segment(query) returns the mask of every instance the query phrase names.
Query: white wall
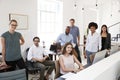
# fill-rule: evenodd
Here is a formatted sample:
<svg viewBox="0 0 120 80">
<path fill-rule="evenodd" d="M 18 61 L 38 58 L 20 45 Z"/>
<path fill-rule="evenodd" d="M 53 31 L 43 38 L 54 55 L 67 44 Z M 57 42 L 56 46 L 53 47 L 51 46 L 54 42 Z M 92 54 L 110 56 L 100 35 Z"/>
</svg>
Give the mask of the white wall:
<svg viewBox="0 0 120 80">
<path fill-rule="evenodd" d="M 81 36 L 81 44 L 83 44 L 83 35 L 84 35 L 86 30 L 85 30 L 88 25 L 88 23 L 92 21 L 97 22 L 99 27 L 97 31 L 98 32 L 100 32 L 101 27 L 103 24 L 107 24 L 105 25 L 109 26 L 118 22 L 120 22 L 120 1 L 118 0 L 98 0 L 97 4 L 99 5 L 96 8 L 96 0 L 82 0 L 84 1 L 80 0 L 63 0 L 63 27 L 65 28 L 66 25 L 69 25 L 69 20 L 70 18 L 74 18 L 76 21 L 76 25 L 79 27 Z M 114 27 L 109 30 L 112 35 L 112 36 L 116 36 L 117 33 L 120 33 L 120 24 Z M 74 6 L 75 2 L 77 6 L 75 8 Z M 81 9 L 84 8 L 84 10 Z M 112 17 L 111 15 L 112 13 Z"/>
<path fill-rule="evenodd" d="M 93 13 L 91 8 L 95 9 L 95 1 L 97 0 L 83 0 L 85 1 L 79 0 L 62 0 L 63 2 L 63 32 L 65 28 L 65 26 L 69 25 L 69 20 L 70 18 L 74 18 L 76 21 L 76 25 L 79 27 L 80 31 L 81 38 L 80 43 L 83 44 L 83 37 L 85 29 L 90 21 L 97 21 L 99 25 L 100 28 L 102 24 L 107 24 L 108 26 L 117 22 L 120 20 L 120 12 L 117 10 L 120 9 L 119 4 L 120 6 L 120 2 L 117 1 L 119 0 L 104 0 L 100 2 L 99 1 L 98 8 L 99 12 L 98 13 L 94 10 L 93 9 Z M 9 18 L 9 13 L 23 14 L 28 15 L 28 28 L 29 26 L 28 30 L 16 30 L 22 33 L 24 38 L 25 38 L 26 43 L 25 41 L 24 47 L 23 45 L 22 48 L 26 48 L 27 46 L 32 45 L 32 38 L 37 35 L 37 0 L 0 0 L 0 11 L 1 9 L 0 16 L 0 35 L 4 32 L 8 30 Z M 111 29 L 113 33 L 118 32 L 117 29 Z M 74 8 L 75 1 L 77 6 L 75 7 Z M 112 17 L 110 16 L 111 14 L 112 11 Z M 114 5 L 114 6 L 111 7 L 111 5 Z M 113 1 L 112 4 L 111 3 L 111 1 Z M 92 3 L 89 2 L 93 1 L 92 2 Z M 84 8 L 84 10 L 81 9 Z M 99 17 L 98 15 L 99 13 Z M 97 18 L 96 16 L 97 14 Z"/>
<path fill-rule="evenodd" d="M 120 10 L 119 12 L 120 8 L 120 4 L 119 0 L 107 0 L 107 2 L 103 4 L 103 5 L 99 7 L 99 15 L 100 13 L 99 17 L 100 27 L 102 24 L 106 24 L 108 27 L 118 22 L 120 22 Z M 114 36 L 115 38 L 116 34 L 120 33 L 120 24 L 117 25 L 109 29 L 109 31 L 112 35 L 113 36 Z"/>
<path fill-rule="evenodd" d="M 22 33 L 23 36 L 25 40 L 25 43 L 22 47 L 22 51 L 27 47 L 31 45 L 32 45 L 32 38 L 37 35 L 37 0 L 0 0 L 0 11 L 1 9 L 0 16 L 1 14 L 0 19 L 0 36 L 3 32 L 8 31 L 9 27 L 9 13 L 22 14 L 28 15 L 28 29 L 26 30 L 16 30 L 21 33 Z M 1 50 L 1 43 L 0 45 L 0 52 Z"/>
<path fill-rule="evenodd" d="M 70 25 L 69 22 L 70 19 L 73 18 L 74 18 L 76 22 L 75 21 L 75 25 L 79 27 L 80 33 L 80 42 L 82 45 L 83 40 L 83 36 L 82 36 L 84 32 L 83 31 L 83 15 L 82 17 L 83 14 L 81 2 L 77 1 L 76 4 L 78 6 L 75 7 L 74 5 L 75 1 L 73 0 L 63 0 L 63 30 L 66 28 L 64 27 Z"/>
</svg>

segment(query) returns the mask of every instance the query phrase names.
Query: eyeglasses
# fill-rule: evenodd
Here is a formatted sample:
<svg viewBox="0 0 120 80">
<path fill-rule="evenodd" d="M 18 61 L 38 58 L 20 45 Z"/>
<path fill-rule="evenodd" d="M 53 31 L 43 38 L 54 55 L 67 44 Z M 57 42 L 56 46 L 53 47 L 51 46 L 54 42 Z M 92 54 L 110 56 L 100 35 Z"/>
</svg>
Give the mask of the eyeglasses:
<svg viewBox="0 0 120 80">
<path fill-rule="evenodd" d="M 11 26 L 19 26 L 17 25 L 11 24 Z"/>
</svg>

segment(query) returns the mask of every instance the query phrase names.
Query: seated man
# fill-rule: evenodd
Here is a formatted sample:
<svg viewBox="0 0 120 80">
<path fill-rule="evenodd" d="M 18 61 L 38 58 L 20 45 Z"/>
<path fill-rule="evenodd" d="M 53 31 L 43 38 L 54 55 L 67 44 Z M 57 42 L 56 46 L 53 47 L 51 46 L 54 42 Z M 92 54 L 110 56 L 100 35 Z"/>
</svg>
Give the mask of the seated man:
<svg viewBox="0 0 120 80">
<path fill-rule="evenodd" d="M 40 39 L 38 38 L 40 37 L 34 37 L 33 39 L 34 45 L 29 49 L 27 57 L 28 61 L 29 61 L 33 62 L 33 66 L 36 67 L 40 67 L 41 68 L 40 73 L 40 80 L 48 80 L 49 75 L 50 75 L 55 67 L 55 63 L 53 61 L 47 60 L 45 60 L 49 57 L 46 55 L 44 55 L 44 51 L 43 47 L 39 46 Z M 45 77 L 44 78 L 45 68 L 46 66 L 50 66 L 50 68 L 49 68 L 47 73 Z"/>
<path fill-rule="evenodd" d="M 57 43 L 60 43 L 62 47 L 63 46 L 66 45 L 64 44 L 68 42 L 73 43 L 73 37 L 70 33 L 70 28 L 71 27 L 67 26 L 65 32 L 65 33 L 60 34 L 58 38 L 57 39 Z"/>
</svg>

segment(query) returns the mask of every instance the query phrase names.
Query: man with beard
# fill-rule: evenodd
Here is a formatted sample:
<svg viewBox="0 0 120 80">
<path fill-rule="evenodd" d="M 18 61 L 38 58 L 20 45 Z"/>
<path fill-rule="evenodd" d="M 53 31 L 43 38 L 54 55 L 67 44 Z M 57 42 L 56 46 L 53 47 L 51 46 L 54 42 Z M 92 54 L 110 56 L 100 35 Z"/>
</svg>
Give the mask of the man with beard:
<svg viewBox="0 0 120 80">
<path fill-rule="evenodd" d="M 71 27 L 67 26 L 65 32 L 65 33 L 60 34 L 57 39 L 57 43 L 60 43 L 61 46 L 64 46 L 66 42 L 67 43 L 68 42 L 73 43 L 73 37 L 70 33 L 70 28 Z"/>
</svg>

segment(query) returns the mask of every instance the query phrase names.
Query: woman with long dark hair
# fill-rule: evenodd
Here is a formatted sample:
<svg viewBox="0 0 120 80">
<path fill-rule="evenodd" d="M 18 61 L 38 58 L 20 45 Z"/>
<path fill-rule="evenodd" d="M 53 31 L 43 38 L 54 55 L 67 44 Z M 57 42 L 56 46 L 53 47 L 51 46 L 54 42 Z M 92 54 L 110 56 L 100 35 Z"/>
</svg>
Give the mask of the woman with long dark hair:
<svg viewBox="0 0 120 80">
<path fill-rule="evenodd" d="M 111 34 L 109 33 L 108 32 L 107 26 L 106 25 L 102 25 L 101 30 L 101 37 L 102 41 L 100 42 L 102 42 L 102 46 L 101 50 L 103 50 L 107 49 L 109 52 L 111 48 Z M 107 53 L 106 56 L 108 55 Z"/>
</svg>

